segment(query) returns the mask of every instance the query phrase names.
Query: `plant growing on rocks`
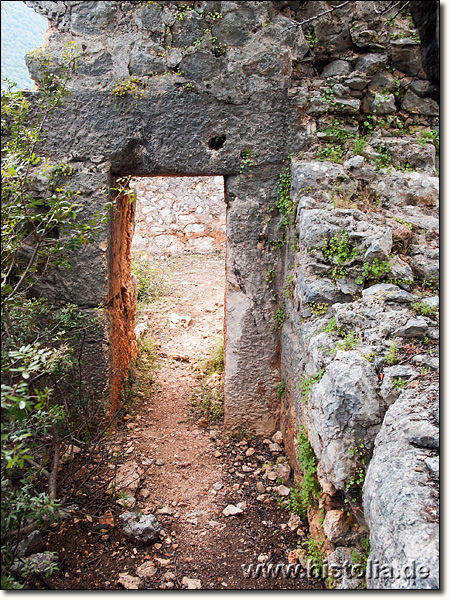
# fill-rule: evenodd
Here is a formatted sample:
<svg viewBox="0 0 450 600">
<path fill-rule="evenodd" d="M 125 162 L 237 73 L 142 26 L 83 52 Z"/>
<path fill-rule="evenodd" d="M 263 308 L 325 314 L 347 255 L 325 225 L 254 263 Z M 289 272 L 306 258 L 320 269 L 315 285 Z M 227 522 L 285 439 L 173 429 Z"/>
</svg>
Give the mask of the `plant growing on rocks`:
<svg viewBox="0 0 450 600">
<path fill-rule="evenodd" d="M 306 404 L 309 399 L 312 386 L 319 382 L 322 378 L 326 368 L 322 368 L 319 372 L 313 375 L 310 375 L 303 377 L 298 387 L 301 390 L 302 402 Z"/>
<path fill-rule="evenodd" d="M 282 226 L 289 227 L 292 225 L 292 216 L 296 209 L 296 205 L 293 201 L 291 195 L 291 191 L 292 175 L 289 167 L 285 167 L 287 168 L 280 174 L 278 186 L 277 197 L 275 204 L 276 207 L 283 216 Z"/>
<path fill-rule="evenodd" d="M 287 317 L 286 313 L 285 308 L 278 306 L 275 313 L 274 318 L 277 323 L 277 328 L 281 329 L 285 322 Z"/>
<path fill-rule="evenodd" d="M 362 487 L 364 483 L 367 467 L 367 458 L 368 450 L 363 440 L 359 439 L 356 445 L 350 448 L 350 454 L 355 458 L 355 465 L 353 474 L 349 478 L 345 486 L 345 493 L 346 497 L 344 501 L 345 504 L 350 504 L 353 510 L 360 511 L 362 504 Z"/>
<path fill-rule="evenodd" d="M 317 459 L 312 448 L 305 429 L 302 425 L 298 437 L 298 449 L 297 453 L 303 473 L 303 478 L 299 488 L 292 489 L 291 494 L 288 500 L 288 509 L 297 514 L 303 519 L 307 518 L 308 509 L 316 504 L 317 498 L 319 497 L 321 490 L 317 477 Z"/>
<path fill-rule="evenodd" d="M 326 303 L 321 303 L 311 302 L 309 306 L 310 306 L 311 310 L 314 314 L 318 316 L 322 315 L 326 313 L 328 309 L 328 304 Z"/>
<path fill-rule="evenodd" d="M 355 281 L 357 284 L 361 285 L 367 280 L 377 282 L 385 280 L 387 276 L 391 269 L 392 263 L 385 261 L 381 261 L 377 258 L 373 258 L 375 259 L 370 263 L 366 261 L 363 263 L 361 275 L 356 278 Z"/>
<path fill-rule="evenodd" d="M 343 333 L 343 339 L 337 342 L 336 349 L 345 351 L 349 351 L 355 349 L 357 345 L 361 343 L 361 336 L 357 332 L 351 331 L 353 332 Z"/>
<path fill-rule="evenodd" d="M 331 269 L 324 275 L 333 279 L 344 278 L 347 274 L 347 270 L 346 266 L 359 254 L 359 248 L 352 248 L 348 240 L 348 232 L 344 229 L 343 231 L 335 233 L 330 240 L 325 239 L 321 250 L 327 261 L 333 265 Z"/>
<path fill-rule="evenodd" d="M 313 29 L 305 32 L 305 38 L 307 43 L 312 50 L 318 41 L 318 37 Z"/>
<path fill-rule="evenodd" d="M 336 318 L 334 315 L 324 327 L 322 327 L 321 331 L 327 333 L 334 333 L 338 331 L 337 322 L 336 323 Z"/>
<path fill-rule="evenodd" d="M 135 99 L 139 99 L 144 97 L 144 84 L 139 78 L 135 77 L 131 77 L 126 80 L 121 80 L 116 83 L 112 90 L 112 94 L 115 96 L 123 97 L 129 94 Z"/>
<path fill-rule="evenodd" d="M 256 164 L 253 159 L 253 152 L 252 150 L 247 148 L 247 149 L 242 150 L 240 154 L 241 161 L 240 168 L 240 173 L 243 173 L 247 169 L 250 173 L 252 168 L 252 167 L 256 166 Z"/>
<path fill-rule="evenodd" d="M 397 363 L 399 359 L 398 358 L 398 353 L 399 349 L 396 342 L 392 341 L 389 347 L 389 349 L 385 359 L 386 364 L 390 365 L 390 366 Z"/>
</svg>

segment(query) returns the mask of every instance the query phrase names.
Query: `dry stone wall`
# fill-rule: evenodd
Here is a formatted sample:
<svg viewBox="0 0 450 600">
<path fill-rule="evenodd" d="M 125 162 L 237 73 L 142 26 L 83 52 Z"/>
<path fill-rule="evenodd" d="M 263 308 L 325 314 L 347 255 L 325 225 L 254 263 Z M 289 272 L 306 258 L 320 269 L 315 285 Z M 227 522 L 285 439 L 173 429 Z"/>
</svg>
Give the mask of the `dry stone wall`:
<svg viewBox="0 0 450 600">
<path fill-rule="evenodd" d="M 370 528 L 371 560 L 427 560 L 434 577 L 367 580 L 368 587 L 436 587 L 437 555 L 436 523 L 438 454 L 435 376 L 439 263 L 438 178 L 438 106 L 422 66 L 420 40 L 411 18 L 386 2 L 270 2 L 26 2 L 51 20 L 50 51 L 57 64 L 64 45 L 73 40 L 81 50 L 80 67 L 62 111 L 52 117 L 45 152 L 73 166 L 71 185 L 80 190 L 88 215 L 105 204 L 100 189 L 118 176 L 223 175 L 227 198 L 226 255 L 225 426 L 229 431 L 267 436 L 281 427 L 287 452 L 301 481 L 302 469 L 297 456 L 297 435 L 303 426 L 317 460 L 317 474 L 323 493 L 309 509 L 310 533 L 324 540 L 323 551 L 335 560 L 343 560 L 360 547 Z M 131 282 L 126 281 L 126 262 L 118 272 L 111 268 L 118 245 L 112 242 L 112 232 L 131 230 L 111 225 L 98 246 L 86 249 L 67 278 L 57 273 L 45 292 L 62 301 L 101 303 L 116 307 L 115 318 L 129 324 Z M 121 366 L 126 334 L 117 339 L 110 331 L 97 345 L 111 366 L 112 380 Z M 394 344 L 405 353 L 401 365 L 392 360 Z M 361 489 L 362 456 L 370 464 Z M 280 175 L 290 166 L 289 185 L 280 185 Z M 417 410 L 426 435 L 414 430 Z M 337 586 L 354 587 L 359 582 L 344 578 Z M 36 61 L 29 60 L 30 73 L 38 80 Z M 95 285 L 77 285 L 88 273 Z M 404 491 L 395 498 L 388 490 L 402 485 Z M 421 532 L 426 533 L 426 548 L 419 553 Z M 423 299 L 421 291 L 431 289 L 431 296 Z M 406 517 L 409 508 L 414 511 L 414 520 Z M 393 450 L 399 455 L 389 462 Z"/>
<path fill-rule="evenodd" d="M 226 242 L 226 208 L 224 194 L 224 177 L 172 177 L 134 178 L 132 188 L 136 197 L 135 228 L 131 252 L 138 252 L 179 254 L 184 251 L 201 252 L 224 251 Z"/>
</svg>

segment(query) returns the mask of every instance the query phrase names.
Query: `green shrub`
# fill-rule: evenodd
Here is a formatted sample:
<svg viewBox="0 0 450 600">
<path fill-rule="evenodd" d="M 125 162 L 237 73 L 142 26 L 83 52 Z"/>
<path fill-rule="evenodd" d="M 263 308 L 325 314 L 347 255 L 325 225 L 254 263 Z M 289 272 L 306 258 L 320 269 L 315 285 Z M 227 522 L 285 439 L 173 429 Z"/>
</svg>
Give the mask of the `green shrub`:
<svg viewBox="0 0 450 600">
<path fill-rule="evenodd" d="M 170 294 L 171 288 L 168 280 L 167 267 L 162 265 L 160 261 L 156 258 L 145 254 L 138 254 L 132 260 L 131 267 L 132 273 L 137 277 L 138 297 L 138 302 L 145 303 L 152 303 L 157 301 Z"/>
</svg>

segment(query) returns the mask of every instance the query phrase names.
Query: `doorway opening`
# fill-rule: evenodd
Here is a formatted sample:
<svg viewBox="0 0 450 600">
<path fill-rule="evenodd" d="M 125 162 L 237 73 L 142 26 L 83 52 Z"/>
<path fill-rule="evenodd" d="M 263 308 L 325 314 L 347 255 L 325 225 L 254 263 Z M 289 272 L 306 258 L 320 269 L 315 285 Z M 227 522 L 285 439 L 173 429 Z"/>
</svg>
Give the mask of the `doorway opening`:
<svg viewBox="0 0 450 600">
<path fill-rule="evenodd" d="M 223 414 L 224 342 L 226 223 L 226 211 L 224 178 L 220 176 L 154 176 L 150 177 L 133 177 L 130 181 L 134 205 L 134 233 L 131 245 L 131 269 L 137 292 L 136 325 L 135 330 L 139 348 L 149 364 L 156 360 L 164 363 L 165 384 L 176 386 L 180 365 L 189 366 L 199 375 L 198 385 L 192 389 L 191 408 L 193 417 L 202 425 L 220 420 Z"/>
</svg>

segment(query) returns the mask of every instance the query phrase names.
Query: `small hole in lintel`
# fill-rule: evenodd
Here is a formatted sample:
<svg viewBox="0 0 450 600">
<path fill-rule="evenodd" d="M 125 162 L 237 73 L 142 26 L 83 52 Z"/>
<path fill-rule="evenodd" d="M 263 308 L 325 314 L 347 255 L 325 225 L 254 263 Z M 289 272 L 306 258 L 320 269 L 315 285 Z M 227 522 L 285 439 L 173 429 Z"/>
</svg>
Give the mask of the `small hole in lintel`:
<svg viewBox="0 0 450 600">
<path fill-rule="evenodd" d="M 208 145 L 209 149 L 214 150 L 220 150 L 224 145 L 226 141 L 226 136 L 224 135 L 221 135 L 211 138 Z"/>
</svg>

